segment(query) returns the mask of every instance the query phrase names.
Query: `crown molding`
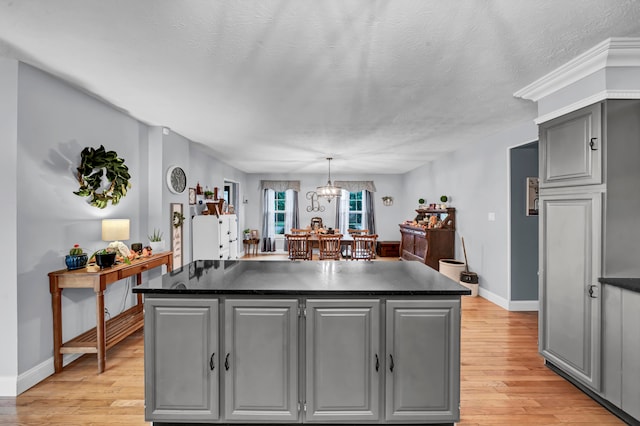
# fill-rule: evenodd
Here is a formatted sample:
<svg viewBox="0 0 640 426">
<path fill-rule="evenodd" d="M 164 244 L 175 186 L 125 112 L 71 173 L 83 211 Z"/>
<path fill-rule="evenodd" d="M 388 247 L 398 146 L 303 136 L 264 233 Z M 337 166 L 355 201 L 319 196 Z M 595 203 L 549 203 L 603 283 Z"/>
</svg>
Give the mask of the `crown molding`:
<svg viewBox="0 0 640 426">
<path fill-rule="evenodd" d="M 514 93 L 514 97 L 531 100 L 535 102 L 579 80 L 607 67 L 635 67 L 640 66 L 640 37 L 628 38 L 616 37 L 607 39 L 558 68 L 537 80 Z"/>
<path fill-rule="evenodd" d="M 538 117 L 533 121 L 538 125 L 582 108 L 607 99 L 640 99 L 640 90 L 605 90 L 592 95 L 559 109 Z"/>
</svg>

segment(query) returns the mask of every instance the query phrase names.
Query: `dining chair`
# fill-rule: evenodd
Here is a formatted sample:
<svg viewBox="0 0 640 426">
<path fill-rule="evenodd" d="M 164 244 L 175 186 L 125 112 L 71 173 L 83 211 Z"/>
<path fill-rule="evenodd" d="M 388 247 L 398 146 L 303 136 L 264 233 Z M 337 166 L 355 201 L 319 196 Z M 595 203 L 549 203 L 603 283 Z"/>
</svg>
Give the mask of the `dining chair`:
<svg viewBox="0 0 640 426">
<path fill-rule="evenodd" d="M 369 233 L 368 229 L 348 229 L 348 233 L 351 235 L 360 234 L 367 234 Z"/>
<path fill-rule="evenodd" d="M 378 235 L 376 234 L 371 234 L 363 235 L 353 234 L 353 239 L 351 256 L 351 260 L 371 260 L 375 257 L 375 253 L 376 243 Z"/>
<path fill-rule="evenodd" d="M 296 228 L 291 228 L 291 234 L 308 234 L 310 231 L 310 229 Z"/>
<path fill-rule="evenodd" d="M 288 258 L 291 260 L 311 260 L 312 256 L 311 246 L 309 239 L 309 234 L 285 234 L 288 250 Z"/>
<path fill-rule="evenodd" d="M 340 234 L 318 234 L 319 256 L 319 260 L 332 259 L 339 260 L 340 258 L 341 243 L 342 235 Z"/>
</svg>

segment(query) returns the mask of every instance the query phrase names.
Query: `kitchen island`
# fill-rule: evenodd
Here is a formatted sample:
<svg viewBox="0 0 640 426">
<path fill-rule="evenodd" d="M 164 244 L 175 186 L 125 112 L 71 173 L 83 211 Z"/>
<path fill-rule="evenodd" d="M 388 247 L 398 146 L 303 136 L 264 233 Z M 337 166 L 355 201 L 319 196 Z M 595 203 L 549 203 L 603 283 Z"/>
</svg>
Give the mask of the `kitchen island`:
<svg viewBox="0 0 640 426">
<path fill-rule="evenodd" d="M 194 262 L 134 288 L 134 293 L 143 293 L 145 301 L 145 418 L 156 425 L 188 423 L 268 423 L 383 424 L 452 424 L 459 420 L 460 382 L 460 298 L 471 291 L 419 262 L 251 261 L 206 261 Z"/>
</svg>

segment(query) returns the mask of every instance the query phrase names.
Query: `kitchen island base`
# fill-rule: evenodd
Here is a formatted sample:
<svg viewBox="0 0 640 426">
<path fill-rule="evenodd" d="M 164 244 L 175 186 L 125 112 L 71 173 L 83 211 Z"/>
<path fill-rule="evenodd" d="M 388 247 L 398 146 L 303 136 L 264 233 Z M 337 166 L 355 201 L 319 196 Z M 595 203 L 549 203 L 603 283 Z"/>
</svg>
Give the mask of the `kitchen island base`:
<svg viewBox="0 0 640 426">
<path fill-rule="evenodd" d="M 302 423 L 325 424 L 452 424 L 459 420 L 460 382 L 460 296 L 469 293 L 468 289 L 417 262 L 398 262 L 384 268 L 382 262 L 356 265 L 325 262 L 228 262 L 215 262 L 206 272 L 195 267 L 194 279 L 169 273 L 158 283 L 135 289 L 145 295 L 145 418 L 157 425 L 184 424 L 279 424 Z"/>
</svg>

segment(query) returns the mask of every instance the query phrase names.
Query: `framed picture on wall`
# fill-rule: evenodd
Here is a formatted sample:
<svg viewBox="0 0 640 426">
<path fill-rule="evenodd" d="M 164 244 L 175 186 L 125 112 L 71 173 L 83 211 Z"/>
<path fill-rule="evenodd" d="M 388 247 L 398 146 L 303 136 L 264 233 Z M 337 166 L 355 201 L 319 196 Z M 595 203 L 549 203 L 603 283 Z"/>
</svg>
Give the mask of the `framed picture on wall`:
<svg viewBox="0 0 640 426">
<path fill-rule="evenodd" d="M 195 205 L 197 202 L 196 192 L 196 188 L 189 188 L 189 204 L 191 205 Z"/>
<path fill-rule="evenodd" d="M 172 232 L 171 243 L 171 249 L 173 252 L 173 267 L 178 268 L 183 266 L 182 251 L 183 253 L 183 221 L 184 223 L 183 207 L 182 203 L 170 203 L 170 214 L 171 222 L 170 227 Z"/>
</svg>

